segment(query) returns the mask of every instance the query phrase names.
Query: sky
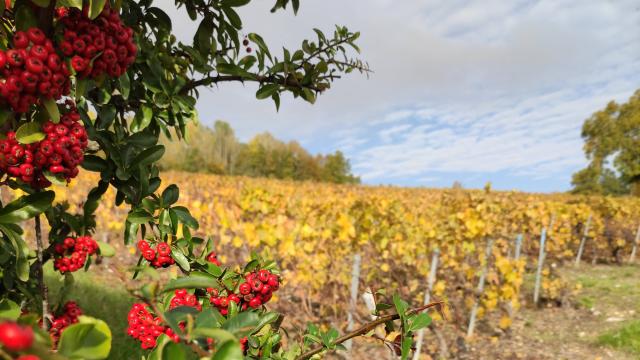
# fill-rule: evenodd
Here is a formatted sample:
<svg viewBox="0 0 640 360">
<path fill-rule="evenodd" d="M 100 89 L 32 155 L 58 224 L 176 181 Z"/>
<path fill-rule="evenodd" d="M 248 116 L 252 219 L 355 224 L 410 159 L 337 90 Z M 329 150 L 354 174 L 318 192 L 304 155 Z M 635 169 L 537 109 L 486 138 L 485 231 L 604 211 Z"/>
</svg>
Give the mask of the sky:
<svg viewBox="0 0 640 360">
<path fill-rule="evenodd" d="M 296 140 L 313 153 L 342 150 L 350 160 L 353 171 L 367 184 L 390 184 L 405 186 L 447 187 L 457 180 L 465 187 L 482 187 L 489 180 L 496 189 L 543 192 L 564 191 L 571 187 L 571 174 L 585 165 L 580 129 L 584 120 L 612 100 L 624 103 L 640 85 L 640 3 L 636 0 L 527 1 L 395 0 L 303 0 L 297 17 L 290 11 L 271 14 L 269 10 L 274 1 L 256 0 L 240 10 L 246 32 L 260 33 L 274 52 L 282 46 L 295 50 L 305 38 L 314 38 L 313 27 L 331 32 L 335 23 L 362 33 L 358 43 L 362 50 L 360 57 L 369 63 L 374 72 L 368 77 L 353 73 L 339 80 L 312 105 L 286 96 L 278 113 L 272 102 L 255 100 L 255 84 L 222 84 L 217 88 L 203 91 L 197 107 L 202 121 L 210 125 L 217 119 L 228 121 L 243 141 L 267 130 L 282 140 Z M 175 31 L 190 40 L 196 25 L 173 13 Z"/>
</svg>

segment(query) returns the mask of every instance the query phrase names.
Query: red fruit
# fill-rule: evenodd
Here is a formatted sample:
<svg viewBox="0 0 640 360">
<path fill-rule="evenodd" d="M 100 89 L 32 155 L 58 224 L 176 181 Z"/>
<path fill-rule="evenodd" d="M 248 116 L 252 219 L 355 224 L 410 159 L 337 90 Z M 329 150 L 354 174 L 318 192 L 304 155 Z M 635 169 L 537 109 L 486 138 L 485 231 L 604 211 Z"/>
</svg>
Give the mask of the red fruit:
<svg viewBox="0 0 640 360">
<path fill-rule="evenodd" d="M 279 278 L 275 275 L 273 274 L 269 275 L 269 276 L 267 284 L 271 287 L 275 289 L 279 286 Z"/>
<path fill-rule="evenodd" d="M 150 246 L 148 242 L 144 240 L 140 240 L 139 242 L 138 240 L 137 246 L 138 250 L 143 251 L 150 248 Z"/>
<path fill-rule="evenodd" d="M 72 44 L 68 41 L 63 41 L 60 45 L 60 49 L 62 53 L 66 56 L 70 56 L 74 53 L 74 49 Z"/>
<path fill-rule="evenodd" d="M 46 36 L 42 30 L 34 27 L 35 28 L 30 28 L 27 32 L 27 36 L 33 43 L 38 44 L 42 44 L 46 41 Z"/>
<path fill-rule="evenodd" d="M 160 256 L 169 256 L 171 253 L 171 248 L 169 244 L 165 243 L 159 243 L 156 248 L 157 251 Z"/>
<path fill-rule="evenodd" d="M 26 163 L 20 165 L 20 174 L 23 176 L 30 177 L 32 176 L 34 172 L 34 168 L 32 164 Z"/>
<path fill-rule="evenodd" d="M 15 48 L 20 49 L 26 48 L 29 44 L 29 39 L 26 33 L 22 31 L 19 31 L 14 34 L 13 40 Z"/>
<path fill-rule="evenodd" d="M 251 284 L 252 290 L 255 292 L 261 292 L 264 285 L 263 284 L 259 279 L 256 279 L 251 282 Z"/>
<path fill-rule="evenodd" d="M 61 173 L 65 171 L 65 169 L 63 166 L 59 165 L 53 165 L 49 167 L 49 171 L 54 174 L 56 174 Z"/>
<path fill-rule="evenodd" d="M 246 46 L 250 45 L 249 44 L 249 40 L 245 39 L 243 41 L 243 45 Z"/>
<path fill-rule="evenodd" d="M 74 238 L 69 237 L 64 240 L 64 246 L 69 249 L 74 247 L 76 242 Z"/>
<path fill-rule="evenodd" d="M 248 295 L 250 292 L 251 294 L 251 285 L 250 285 L 247 283 L 242 283 L 239 287 L 239 292 L 243 295 Z"/>
<path fill-rule="evenodd" d="M 86 48 L 86 44 L 84 40 L 80 39 L 76 38 L 78 39 L 74 39 L 73 44 L 72 42 L 73 50 L 77 53 L 82 53 L 84 52 Z"/>
<path fill-rule="evenodd" d="M 73 68 L 76 72 L 81 72 L 85 70 L 87 65 L 87 64 L 86 60 L 82 57 L 77 55 L 72 58 L 71 63 L 71 64 Z"/>
<path fill-rule="evenodd" d="M 18 51 L 13 49 L 6 51 L 7 60 L 10 66 L 13 66 L 18 67 L 23 65 L 24 61 L 24 56 Z"/>
<path fill-rule="evenodd" d="M 268 281 L 270 273 L 268 270 L 263 269 L 258 272 L 258 278 L 261 282 L 265 283 Z"/>
<path fill-rule="evenodd" d="M 259 308 L 262 304 L 262 303 L 260 299 L 256 297 L 255 297 L 249 301 L 249 306 L 255 309 Z"/>
<path fill-rule="evenodd" d="M 149 248 L 150 249 L 145 249 L 142 253 L 143 257 L 148 261 L 153 261 L 155 258 L 156 254 L 154 250 Z"/>
<path fill-rule="evenodd" d="M 17 158 L 18 160 L 22 158 L 23 157 L 25 152 L 24 148 L 20 145 L 16 144 L 11 149 L 11 154 Z"/>
<path fill-rule="evenodd" d="M 6 64 L 7 60 L 7 57 L 4 51 L 0 50 L 0 68 L 4 68 Z"/>
<path fill-rule="evenodd" d="M 212 251 L 207 255 L 206 260 L 211 263 L 218 265 L 220 265 L 220 263 L 218 259 L 217 260 L 217 255 L 216 253 Z"/>
<path fill-rule="evenodd" d="M 62 61 L 58 55 L 54 53 L 55 54 L 49 54 L 47 60 L 47 65 L 52 71 L 56 71 L 61 68 L 59 67 L 62 65 Z"/>
<path fill-rule="evenodd" d="M 33 73 L 38 74 L 42 73 L 44 68 L 44 66 L 43 61 L 36 57 L 29 57 L 26 62 L 26 66 L 27 70 Z"/>
<path fill-rule="evenodd" d="M 49 55 L 49 52 L 44 46 L 40 45 L 36 45 L 32 46 L 29 52 L 30 55 L 39 59 L 44 62 L 45 61 L 46 61 Z"/>
<path fill-rule="evenodd" d="M 223 308 L 224 308 L 228 307 L 229 301 L 230 300 L 226 297 L 220 297 L 219 300 L 220 304 L 219 306 Z"/>
<path fill-rule="evenodd" d="M 0 324 L 0 342 L 8 351 L 20 351 L 28 349 L 32 345 L 34 337 L 32 328 L 25 326 L 24 327 L 14 322 L 5 322 Z"/>
<path fill-rule="evenodd" d="M 177 289 L 179 290 L 175 290 L 175 296 L 179 298 L 184 298 L 187 294 L 187 290 L 185 289 Z"/>
</svg>

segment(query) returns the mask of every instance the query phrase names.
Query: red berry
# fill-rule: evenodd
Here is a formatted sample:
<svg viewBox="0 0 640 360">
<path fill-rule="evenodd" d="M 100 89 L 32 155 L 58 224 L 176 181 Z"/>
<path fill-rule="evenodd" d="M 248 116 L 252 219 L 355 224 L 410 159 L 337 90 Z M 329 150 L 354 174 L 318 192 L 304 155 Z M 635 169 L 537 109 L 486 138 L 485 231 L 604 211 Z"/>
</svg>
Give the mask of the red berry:
<svg viewBox="0 0 640 360">
<path fill-rule="evenodd" d="M 32 345 L 34 337 L 32 328 L 25 326 L 24 327 L 14 322 L 5 322 L 0 324 L 0 342 L 8 351 L 22 351 L 28 349 Z"/>
<path fill-rule="evenodd" d="M 262 303 L 260 299 L 256 297 L 255 297 L 249 301 L 249 306 L 255 309 L 259 308 L 262 304 Z"/>
<path fill-rule="evenodd" d="M 84 71 L 87 65 L 85 59 L 80 56 L 77 55 L 72 58 L 71 63 L 73 68 L 76 72 L 80 72 Z"/>
<path fill-rule="evenodd" d="M 29 44 L 29 39 L 26 33 L 22 31 L 19 31 L 14 34 L 13 40 L 15 49 L 16 48 L 21 49 L 26 48 Z"/>
<path fill-rule="evenodd" d="M 171 248 L 169 245 L 169 244 L 162 242 L 164 243 L 159 243 L 156 248 L 157 251 L 160 256 L 169 256 L 171 253 Z"/>
<path fill-rule="evenodd" d="M 239 290 L 242 295 L 246 295 L 250 293 L 251 293 L 251 285 L 250 285 L 247 283 L 243 283 L 239 286 Z"/>
<path fill-rule="evenodd" d="M 4 51 L 0 50 L 0 68 L 4 68 L 6 64 L 7 60 L 7 57 Z"/>
<path fill-rule="evenodd" d="M 36 57 L 31 57 L 27 59 L 26 64 L 27 70 L 33 73 L 38 74 L 42 73 L 44 69 L 44 66 L 43 61 Z"/>
<path fill-rule="evenodd" d="M 46 36 L 43 31 L 38 28 L 34 27 L 35 28 L 30 28 L 27 32 L 28 38 L 35 44 L 42 44 L 46 41 Z"/>
</svg>

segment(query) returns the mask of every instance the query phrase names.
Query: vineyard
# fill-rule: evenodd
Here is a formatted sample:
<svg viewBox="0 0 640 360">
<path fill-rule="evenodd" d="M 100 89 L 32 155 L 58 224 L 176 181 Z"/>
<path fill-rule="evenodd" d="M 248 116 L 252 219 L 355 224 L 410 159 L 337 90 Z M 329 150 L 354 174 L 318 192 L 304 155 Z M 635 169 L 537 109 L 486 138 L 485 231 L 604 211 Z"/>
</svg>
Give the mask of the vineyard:
<svg viewBox="0 0 640 360">
<path fill-rule="evenodd" d="M 445 321 L 464 333 L 468 332 L 471 313 L 480 322 L 489 322 L 493 327 L 508 331 L 513 318 L 524 303 L 532 305 L 534 298 L 524 294 L 523 276 L 540 274 L 538 303 L 562 305 L 576 290 L 576 284 L 567 283 L 555 275 L 558 268 L 574 265 L 582 242 L 581 262 L 620 263 L 629 261 L 637 244 L 640 201 L 630 198 L 581 197 L 561 194 L 547 195 L 485 190 L 439 190 L 380 187 L 344 186 L 168 172 L 164 174 L 166 184 L 181 183 L 180 203 L 189 207 L 200 224 L 197 234 L 212 238 L 221 263 L 232 265 L 246 261 L 254 250 L 279 261 L 283 272 L 284 285 L 273 306 L 295 307 L 306 315 L 295 326 L 304 326 L 304 320 L 313 320 L 344 328 L 350 307 L 344 305 L 353 302 L 349 289 L 353 282 L 354 256 L 361 257 L 356 294 L 379 289 L 397 290 L 415 303 L 423 302 L 428 286 L 431 298 L 446 301 Z M 118 248 L 124 246 L 122 241 L 127 209 L 113 206 L 116 193 L 109 190 L 97 211 L 98 230 L 108 229 L 96 236 Z M 96 176 L 85 174 L 67 187 L 55 187 L 57 202 L 67 202 L 71 213 L 79 209 Z M 140 255 L 132 243 L 116 259 L 109 259 L 111 266 L 122 271 L 134 265 Z M 357 319 L 366 318 L 367 308 L 358 299 L 355 308 Z M 428 284 L 429 272 L 434 259 L 437 263 L 435 278 Z M 540 245 L 543 238 L 547 241 L 541 253 Z"/>
</svg>

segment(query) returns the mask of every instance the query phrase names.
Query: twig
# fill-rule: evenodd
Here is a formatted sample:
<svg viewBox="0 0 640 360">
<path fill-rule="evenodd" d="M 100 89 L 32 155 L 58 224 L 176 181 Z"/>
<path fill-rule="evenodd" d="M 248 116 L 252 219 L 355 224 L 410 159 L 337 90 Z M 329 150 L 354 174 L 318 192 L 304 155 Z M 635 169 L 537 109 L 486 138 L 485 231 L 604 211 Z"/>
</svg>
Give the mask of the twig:
<svg viewBox="0 0 640 360">
<path fill-rule="evenodd" d="M 39 289 L 42 297 L 42 326 L 43 330 L 48 331 L 49 327 L 49 315 L 48 310 L 49 304 L 48 293 L 48 289 L 44 281 L 43 258 L 43 246 L 41 228 L 40 215 L 36 215 L 35 220 L 36 243 L 37 249 L 37 272 Z"/>
<path fill-rule="evenodd" d="M 387 322 L 396 320 L 400 318 L 400 314 L 394 314 L 381 317 L 369 323 L 368 323 L 357 329 L 336 339 L 332 344 L 333 345 L 340 344 L 355 337 L 361 336 L 376 328 L 378 326 Z M 421 312 L 432 307 L 436 307 L 440 308 L 444 303 L 443 301 L 437 301 L 408 311 L 407 314 L 413 314 Z M 302 354 L 295 359 L 297 360 L 305 360 L 325 350 L 325 346 L 319 346 Z"/>
</svg>

